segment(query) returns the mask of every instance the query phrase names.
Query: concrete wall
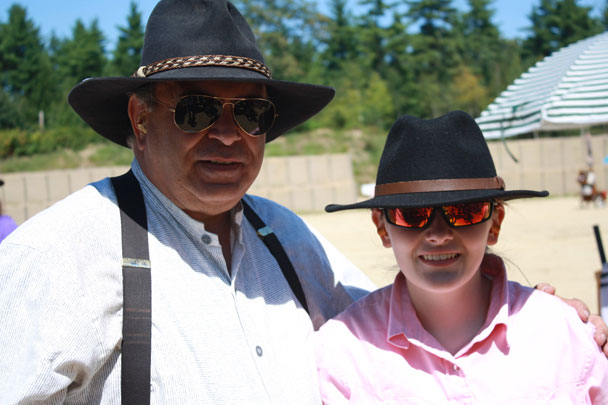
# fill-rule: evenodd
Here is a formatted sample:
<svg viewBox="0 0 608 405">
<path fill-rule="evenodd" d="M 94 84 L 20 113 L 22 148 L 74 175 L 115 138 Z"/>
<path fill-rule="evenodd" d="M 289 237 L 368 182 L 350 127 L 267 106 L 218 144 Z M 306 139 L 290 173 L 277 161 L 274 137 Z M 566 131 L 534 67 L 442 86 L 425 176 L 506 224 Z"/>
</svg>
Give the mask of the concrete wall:
<svg viewBox="0 0 608 405">
<path fill-rule="evenodd" d="M 346 154 L 265 158 L 261 172 L 250 191 L 278 202 L 298 212 L 321 211 L 327 203 L 347 203 L 355 201 L 357 194 L 350 157 Z M 548 189 L 553 196 L 579 193 L 579 186 L 576 180 L 578 171 L 586 166 L 587 145 L 581 136 L 563 138 L 545 138 L 521 140 L 507 140 L 507 146 L 519 161 L 515 163 L 508 154 L 502 142 L 490 142 L 489 146 L 498 172 L 504 179 L 508 189 Z M 110 167 L 27 173 L 11 173 L 2 175 L 6 185 L 0 188 L 0 200 L 6 213 L 10 215 L 19 223 L 90 182 L 109 176 L 119 175 L 126 171 L 127 167 Z M 608 135 L 596 135 L 591 138 L 598 188 L 603 189 L 608 187 L 608 165 L 603 164 L 604 157 L 608 155 Z"/>
<path fill-rule="evenodd" d="M 499 175 L 505 180 L 507 189 L 530 189 L 537 190 L 546 189 L 553 195 L 561 195 L 576 194 L 580 192 L 580 186 L 576 181 L 579 170 L 586 168 L 587 154 L 587 145 L 584 139 L 578 135 L 574 137 L 527 139 L 525 140 L 507 140 L 507 147 L 519 161 L 517 163 L 511 158 L 502 142 L 490 142 L 489 146 Z M 594 135 L 592 139 L 592 150 L 594 162 L 594 170 L 597 176 L 597 188 L 604 189 L 608 187 L 608 165 L 603 163 L 604 157 L 608 156 L 608 135 Z"/>
<path fill-rule="evenodd" d="M 269 198 L 298 212 L 321 211 L 327 203 L 349 203 L 355 201 L 357 195 L 350 156 L 346 154 L 329 155 L 265 158 L 260 174 L 251 189 L 251 193 Z M 106 177 L 120 175 L 127 171 L 129 167 L 107 167 L 39 172 L 7 173 L 1 176 L 5 183 L 0 189 L 0 199 L 5 213 L 9 215 L 19 224 L 35 214 L 89 183 Z"/>
</svg>

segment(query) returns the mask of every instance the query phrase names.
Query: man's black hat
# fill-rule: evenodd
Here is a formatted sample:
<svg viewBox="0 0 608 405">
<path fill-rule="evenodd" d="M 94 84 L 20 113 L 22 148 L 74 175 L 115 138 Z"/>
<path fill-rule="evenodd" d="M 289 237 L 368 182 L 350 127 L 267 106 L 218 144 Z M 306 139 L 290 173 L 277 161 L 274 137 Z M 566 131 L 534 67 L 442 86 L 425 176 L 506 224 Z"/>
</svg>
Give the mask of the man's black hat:
<svg viewBox="0 0 608 405">
<path fill-rule="evenodd" d="M 396 121 L 389 132 L 381 158 L 378 170 L 374 198 L 349 205 L 328 205 L 325 210 L 329 212 L 358 208 L 401 208 L 448 205 L 481 200 L 506 200 L 529 197 L 543 197 L 548 195 L 548 191 L 512 190 L 505 190 L 505 183 L 497 174 L 490 152 L 482 133 L 474 119 L 463 111 L 454 111 L 438 118 L 427 120 L 405 115 Z"/>
<path fill-rule="evenodd" d="M 278 116 L 266 136 L 268 142 L 310 118 L 330 102 L 334 95 L 334 88 L 324 86 L 273 80 L 270 71 L 265 65 L 251 28 L 237 9 L 227 0 L 161 0 L 151 13 L 147 24 L 140 66 L 132 77 L 106 77 L 85 79 L 73 88 L 68 97 L 70 105 L 93 129 L 103 136 L 126 147 L 126 138 L 132 132 L 127 110 L 129 93 L 146 84 L 162 81 L 220 81 L 259 83 L 266 86 L 269 97 L 276 106 Z"/>
</svg>

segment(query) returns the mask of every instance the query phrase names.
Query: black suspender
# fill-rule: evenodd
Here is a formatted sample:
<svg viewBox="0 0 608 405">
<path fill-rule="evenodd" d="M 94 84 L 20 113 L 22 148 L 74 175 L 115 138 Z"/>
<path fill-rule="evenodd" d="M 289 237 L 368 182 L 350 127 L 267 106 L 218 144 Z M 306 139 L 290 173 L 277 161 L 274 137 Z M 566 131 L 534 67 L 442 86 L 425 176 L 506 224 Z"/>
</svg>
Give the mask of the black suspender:
<svg viewBox="0 0 608 405">
<path fill-rule="evenodd" d="M 265 244 L 274 257 L 290 287 L 306 312 L 310 314 L 303 289 L 290 260 L 273 230 L 265 224 L 244 199 L 241 199 L 244 209 L 244 214 L 256 230 L 258 236 Z"/>
<path fill-rule="evenodd" d="M 115 190 L 120 211 L 122 239 L 123 307 L 123 334 L 121 362 L 121 396 L 123 404 L 150 404 L 151 320 L 151 284 L 147 220 L 142 191 L 138 182 L 131 170 L 124 175 L 110 179 Z M 268 227 L 246 202 L 242 200 L 245 216 L 256 230 L 257 234 L 275 258 L 290 287 L 304 309 L 309 312 L 303 289 L 290 260 L 272 229 Z"/>
<path fill-rule="evenodd" d="M 118 204 L 120 209 L 122 240 L 123 308 L 123 334 L 121 362 L 121 398 L 123 404 L 150 404 L 151 323 L 151 283 L 146 210 L 141 189 L 137 180 L 131 170 L 122 176 L 111 178 L 117 197 Z"/>
</svg>

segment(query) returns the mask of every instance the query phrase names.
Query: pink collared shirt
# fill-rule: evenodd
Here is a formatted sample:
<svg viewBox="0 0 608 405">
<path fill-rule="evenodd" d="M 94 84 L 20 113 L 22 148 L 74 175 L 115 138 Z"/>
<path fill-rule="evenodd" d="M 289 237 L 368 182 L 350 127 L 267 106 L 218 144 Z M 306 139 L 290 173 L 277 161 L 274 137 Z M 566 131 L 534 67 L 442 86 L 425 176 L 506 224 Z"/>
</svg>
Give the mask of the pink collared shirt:
<svg viewBox="0 0 608 405">
<path fill-rule="evenodd" d="M 504 265 L 496 256 L 488 256 L 482 270 L 492 281 L 492 298 L 485 324 L 473 340 L 454 355 L 445 350 L 421 325 L 410 300 L 404 276 L 399 272 L 393 285 L 378 290 L 356 302 L 335 318 L 327 322 L 314 336 L 321 392 L 325 404 L 355 403 L 360 404 L 585 404 L 608 404 L 608 361 L 593 339 L 593 325 L 581 323 L 575 311 L 557 298 L 506 280 Z"/>
</svg>

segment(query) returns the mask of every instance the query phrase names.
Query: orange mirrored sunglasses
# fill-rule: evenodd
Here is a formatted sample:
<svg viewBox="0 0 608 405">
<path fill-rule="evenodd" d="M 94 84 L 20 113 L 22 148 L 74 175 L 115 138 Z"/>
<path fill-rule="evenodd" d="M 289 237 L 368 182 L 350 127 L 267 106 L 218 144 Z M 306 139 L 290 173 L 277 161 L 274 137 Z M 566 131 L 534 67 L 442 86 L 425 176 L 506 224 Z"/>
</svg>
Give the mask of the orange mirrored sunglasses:
<svg viewBox="0 0 608 405">
<path fill-rule="evenodd" d="M 490 218 L 492 212 L 492 208 L 495 204 L 490 201 L 484 201 L 480 202 L 473 202 L 435 207 L 407 208 L 385 208 L 384 211 L 388 222 L 397 226 L 407 228 L 423 229 L 429 226 L 436 212 L 439 211 L 450 227 L 454 228 L 475 225 L 483 222 Z"/>
</svg>

